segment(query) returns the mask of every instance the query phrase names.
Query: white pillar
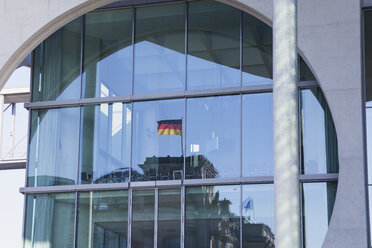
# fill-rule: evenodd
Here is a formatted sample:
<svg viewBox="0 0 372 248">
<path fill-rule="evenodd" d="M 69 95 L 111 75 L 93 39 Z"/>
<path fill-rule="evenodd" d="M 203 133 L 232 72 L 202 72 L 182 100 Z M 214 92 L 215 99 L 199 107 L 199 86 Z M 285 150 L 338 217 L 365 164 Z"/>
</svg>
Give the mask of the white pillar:
<svg viewBox="0 0 372 248">
<path fill-rule="evenodd" d="M 275 207 L 275 226 L 276 248 L 297 248 L 301 247 L 301 242 L 299 182 L 299 148 L 298 115 L 298 89 L 297 84 L 298 80 L 297 49 L 297 0 L 273 0 L 273 117 L 274 139 L 274 185 Z"/>
</svg>

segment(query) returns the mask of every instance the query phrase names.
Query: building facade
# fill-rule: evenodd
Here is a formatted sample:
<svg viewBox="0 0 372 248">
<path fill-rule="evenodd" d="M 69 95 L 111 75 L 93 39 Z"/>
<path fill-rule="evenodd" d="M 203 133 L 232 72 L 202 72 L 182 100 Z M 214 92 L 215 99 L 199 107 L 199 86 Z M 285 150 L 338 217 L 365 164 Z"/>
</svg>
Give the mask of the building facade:
<svg viewBox="0 0 372 248">
<path fill-rule="evenodd" d="M 33 50 L 31 102 L 25 106 L 30 110 L 29 150 L 26 187 L 21 189 L 25 196 L 24 247 L 274 247 L 275 238 L 273 178 L 272 101 L 272 1 L 253 1 L 165 1 L 121 1 L 110 4 L 106 1 L 72 1 L 65 5 L 49 1 L 48 17 L 33 27 L 19 40 L 5 49 L 0 71 L 2 81 L 22 58 Z M 315 0 L 298 2 L 299 106 L 300 148 L 301 238 L 303 247 L 368 247 L 369 243 L 365 119 L 362 26 L 367 29 L 369 23 L 362 20 L 369 2 L 345 1 L 340 4 Z M 10 4 L 4 10 L 4 25 L 9 10 L 22 7 Z"/>
</svg>

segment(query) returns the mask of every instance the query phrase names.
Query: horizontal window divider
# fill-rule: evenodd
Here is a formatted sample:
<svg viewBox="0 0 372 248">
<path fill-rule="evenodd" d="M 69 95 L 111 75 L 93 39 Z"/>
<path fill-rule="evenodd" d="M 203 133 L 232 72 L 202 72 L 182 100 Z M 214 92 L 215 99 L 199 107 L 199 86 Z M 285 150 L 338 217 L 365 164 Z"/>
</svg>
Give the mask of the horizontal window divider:
<svg viewBox="0 0 372 248">
<path fill-rule="evenodd" d="M 250 184 L 270 184 L 274 183 L 274 176 L 259 176 L 257 177 L 245 177 L 223 178 L 197 179 L 176 180 L 164 181 L 146 181 L 142 182 L 120 183 L 98 184 L 69 185 L 48 186 L 32 187 L 23 187 L 19 190 L 21 194 L 42 193 L 73 192 L 77 191 L 81 192 L 86 191 L 120 190 L 123 189 L 146 189 L 158 187 L 159 188 L 178 188 L 182 186 L 193 186 L 216 185 L 227 185 Z M 318 174 L 300 175 L 299 179 L 301 183 L 312 182 L 332 182 L 338 180 L 338 173 L 331 173 L 329 174 Z"/>
<path fill-rule="evenodd" d="M 315 87 L 319 86 L 317 82 L 318 81 L 302 81 L 298 83 L 300 84 L 299 85 L 300 89 L 307 88 Z"/>
<path fill-rule="evenodd" d="M 0 170 L 18 169 L 25 169 L 26 167 L 26 159 L 12 159 L 10 160 L 0 160 Z"/>
<path fill-rule="evenodd" d="M 222 178 L 202 179 L 190 179 L 184 180 L 184 184 L 185 186 L 200 185 L 222 185 L 241 184 L 245 183 L 250 184 L 258 184 L 273 183 L 273 177 L 271 176 L 262 176 L 258 177 L 242 177 L 226 178 Z"/>
<path fill-rule="evenodd" d="M 130 183 L 130 187 L 134 189 L 137 188 L 154 188 L 156 184 L 156 182 L 154 181 L 145 181 L 141 182 L 132 182 Z"/>
<path fill-rule="evenodd" d="M 25 103 L 24 106 L 27 109 L 39 109 L 63 107 L 69 107 L 89 105 L 94 105 L 108 103 L 114 103 L 118 102 L 127 103 L 140 101 L 161 100 L 184 98 L 209 97 L 213 96 L 234 95 L 240 94 L 259 93 L 272 92 L 272 84 L 264 84 L 262 85 L 244 86 L 238 87 L 220 88 L 197 90 L 193 90 L 170 92 L 165 92 L 146 94 L 140 94 L 121 96 L 117 96 L 98 98 L 73 99 L 69 100 L 51 101 L 46 101 Z M 305 81 L 299 83 L 299 89 L 319 86 L 315 81 Z"/>
<path fill-rule="evenodd" d="M 71 185 L 65 185 L 51 186 L 29 187 L 20 188 L 20 193 L 24 194 L 25 193 L 29 194 L 30 193 L 51 193 L 62 192 L 89 191 L 113 190 L 128 189 L 129 187 L 129 183 L 109 183 L 107 184 L 93 184 Z"/>
<path fill-rule="evenodd" d="M 300 181 L 303 182 L 322 182 L 337 181 L 338 179 L 338 173 L 329 173 L 327 174 L 301 174 L 300 177 Z"/>
<path fill-rule="evenodd" d="M 172 188 L 177 187 L 182 185 L 182 180 L 171 180 L 167 181 L 156 181 L 156 187 L 163 188 Z"/>
</svg>

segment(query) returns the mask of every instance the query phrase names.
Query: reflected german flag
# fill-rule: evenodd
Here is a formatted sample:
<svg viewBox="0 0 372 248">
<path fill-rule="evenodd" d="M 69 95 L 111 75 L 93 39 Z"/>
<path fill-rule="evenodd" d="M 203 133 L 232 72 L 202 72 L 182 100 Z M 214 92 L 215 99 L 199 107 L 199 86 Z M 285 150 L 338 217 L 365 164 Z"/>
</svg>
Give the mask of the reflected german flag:
<svg viewBox="0 0 372 248">
<path fill-rule="evenodd" d="M 178 119 L 174 120 L 166 120 L 158 121 L 158 129 L 157 134 L 160 135 L 182 135 L 182 119 Z"/>
</svg>

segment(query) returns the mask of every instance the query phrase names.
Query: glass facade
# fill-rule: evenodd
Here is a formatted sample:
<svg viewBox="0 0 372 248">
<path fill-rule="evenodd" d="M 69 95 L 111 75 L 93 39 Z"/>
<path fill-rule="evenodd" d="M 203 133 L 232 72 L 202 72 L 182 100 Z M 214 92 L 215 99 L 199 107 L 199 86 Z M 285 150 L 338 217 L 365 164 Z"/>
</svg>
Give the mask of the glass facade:
<svg viewBox="0 0 372 248">
<path fill-rule="evenodd" d="M 112 248 L 141 247 L 275 247 L 273 173 L 272 80 L 272 31 L 270 27 L 247 13 L 216 1 L 194 1 L 93 11 L 67 25 L 47 39 L 34 51 L 30 134 L 27 185 L 31 191 L 27 195 L 25 235 L 25 247 L 36 248 L 63 247 L 108 247 Z M 301 171 L 300 180 L 303 199 L 302 237 L 306 246 L 309 239 L 323 241 L 333 207 L 338 171 L 337 140 L 332 118 L 324 97 L 305 61 L 299 60 L 301 79 L 298 89 L 300 97 L 299 121 L 301 142 Z M 51 225 L 56 225 L 66 234 L 55 237 Z M 322 227 L 315 232 L 313 221 L 322 217 Z M 68 39 L 72 50 L 64 52 L 63 39 Z M 316 217 L 315 203 L 322 204 L 322 214 Z M 37 213 L 44 210 L 52 213 L 45 217 Z"/>
</svg>

